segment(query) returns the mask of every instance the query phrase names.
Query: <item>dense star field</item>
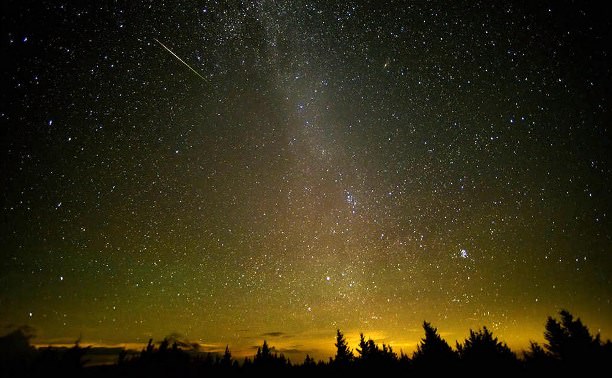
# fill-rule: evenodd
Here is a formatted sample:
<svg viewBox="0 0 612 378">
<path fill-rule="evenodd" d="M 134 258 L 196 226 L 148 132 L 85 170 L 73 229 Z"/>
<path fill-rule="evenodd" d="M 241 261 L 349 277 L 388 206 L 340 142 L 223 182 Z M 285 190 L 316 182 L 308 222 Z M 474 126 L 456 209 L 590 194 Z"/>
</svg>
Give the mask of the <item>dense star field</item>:
<svg viewBox="0 0 612 378">
<path fill-rule="evenodd" d="M 565 307 L 605 338 L 612 337 L 612 257 L 610 123 L 612 26 L 607 11 L 588 2 L 503 2 L 307 1 L 109 2 L 3 1 L 1 21 L 2 80 L 1 109 L 0 326 L 3 330 L 25 324 L 36 328 L 35 344 L 71 343 L 80 336 L 86 345 L 140 344 L 176 333 L 213 351 L 230 346 L 234 355 L 249 354 L 264 339 L 289 356 L 331 356 L 336 328 L 343 330 L 353 347 L 360 333 L 410 353 L 422 336 L 422 320 L 430 321 L 452 345 L 483 324 L 518 351 L 532 340 L 541 341 L 546 317 Z"/>
</svg>

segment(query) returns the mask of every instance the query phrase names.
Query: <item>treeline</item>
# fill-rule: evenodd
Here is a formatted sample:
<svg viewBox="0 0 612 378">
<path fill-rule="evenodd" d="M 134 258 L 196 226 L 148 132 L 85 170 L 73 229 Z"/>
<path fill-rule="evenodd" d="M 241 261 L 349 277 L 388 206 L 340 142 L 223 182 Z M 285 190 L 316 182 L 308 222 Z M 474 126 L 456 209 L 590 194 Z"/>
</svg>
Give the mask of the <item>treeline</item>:
<svg viewBox="0 0 612 378">
<path fill-rule="evenodd" d="M 130 356 L 124 349 L 119 355 L 116 364 L 86 367 L 85 357 L 89 348 L 81 348 L 78 342 L 71 348 L 62 349 L 48 348 L 35 349 L 29 343 L 31 330 L 22 328 L 0 338 L 0 377 L 38 377 L 55 376 L 72 377 L 148 377 L 271 376 L 376 376 L 383 373 L 398 376 L 419 376 L 451 374 L 484 376 L 535 375 L 557 375 L 599 373 L 609 372 L 612 361 L 612 345 L 611 341 L 601 342 L 599 335 L 593 336 L 579 318 L 574 318 L 568 311 L 562 310 L 558 320 L 551 317 L 546 322 L 544 336 L 546 343 L 541 345 L 531 341 L 529 349 L 518 355 L 496 337 L 486 328 L 471 330 L 468 338 L 452 347 L 440 336 L 436 328 L 427 322 L 423 322 L 424 336 L 411 356 L 401 353 L 397 354 L 390 345 L 379 345 L 362 334 L 356 349 L 352 350 L 342 332 L 337 330 L 335 346 L 336 354 L 327 361 L 316 361 L 308 355 L 302 363 L 294 363 L 277 352 L 264 340 L 254 356 L 239 360 L 233 358 L 228 346 L 223 354 L 195 354 L 188 351 L 187 345 L 165 339 L 157 347 L 151 339 L 147 346 L 138 354 Z"/>
</svg>

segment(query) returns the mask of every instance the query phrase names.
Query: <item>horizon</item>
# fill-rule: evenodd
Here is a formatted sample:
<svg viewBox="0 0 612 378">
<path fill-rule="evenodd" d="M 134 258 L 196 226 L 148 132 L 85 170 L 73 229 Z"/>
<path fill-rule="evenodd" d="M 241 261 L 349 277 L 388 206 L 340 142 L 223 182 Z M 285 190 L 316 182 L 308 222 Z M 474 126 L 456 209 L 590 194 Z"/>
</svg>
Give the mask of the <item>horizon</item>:
<svg viewBox="0 0 612 378">
<path fill-rule="evenodd" d="M 289 335 L 279 331 L 274 331 L 247 338 L 254 341 L 259 338 L 259 342 L 246 346 L 242 345 L 234 348 L 231 344 L 220 342 L 206 342 L 201 339 L 191 339 L 187 336 L 174 332 L 162 337 L 150 337 L 154 345 L 158 345 L 166 338 L 178 341 L 183 349 L 189 344 L 192 348 L 186 348 L 194 353 L 223 355 L 225 348 L 229 347 L 233 357 L 240 360 L 249 357 L 253 357 L 262 343 L 266 340 L 273 352 L 282 354 L 296 364 L 301 362 L 308 355 L 318 361 L 326 361 L 334 356 L 335 331 L 324 337 L 309 341 L 309 345 L 299 344 L 304 350 L 296 350 L 295 339 L 304 340 L 304 334 L 301 338 L 297 335 Z M 483 326 L 490 330 L 499 341 L 505 344 L 515 353 L 518 358 L 522 358 L 524 352 L 528 351 L 530 342 L 535 342 L 542 346 L 544 342 L 544 320 L 541 325 L 540 337 L 522 340 L 518 337 L 512 337 L 510 343 L 495 330 L 486 325 L 468 329 L 461 336 L 455 333 L 447 332 L 433 324 L 442 338 L 455 350 L 457 342 L 461 343 L 469 336 L 469 332 L 480 330 Z M 395 338 L 376 332 L 368 334 L 358 331 L 343 332 L 350 348 L 355 352 L 358 344 L 361 332 L 367 339 L 371 339 L 378 345 L 385 344 L 392 347 L 397 354 L 403 353 L 411 357 L 424 336 L 422 328 L 412 331 L 422 334 L 415 340 L 404 340 Z M 128 342 L 108 344 L 90 341 L 86 338 L 55 340 L 48 342 L 37 341 L 34 335 L 32 345 L 38 349 L 47 347 L 58 348 L 69 348 L 75 346 L 75 340 L 78 340 L 80 346 L 84 348 L 88 347 L 113 350 L 120 348 L 132 353 L 139 353 L 146 348 L 149 340 L 141 342 Z M 600 329 L 592 329 L 589 322 L 578 315 L 576 315 L 587 327 L 594 336 L 599 335 L 603 343 L 611 338 L 602 333 Z M 555 319 L 557 313 L 549 315 Z M 197 344 L 199 348 L 194 348 L 192 344 Z"/>
<path fill-rule="evenodd" d="M 612 24 L 605 5 L 593 2 L 453 3 L 240 0 L 148 4 L 98 3 L 66 4 L 44 0 L 31 4 L 11 0 L 3 6 L 0 48 L 6 64 L 2 66 L 0 169 L 0 330 L 26 325 L 36 330 L 35 343 L 70 343 L 77 339 L 103 345 L 143 343 L 176 334 L 214 350 L 227 345 L 241 355 L 267 339 L 280 351 L 326 358 L 332 349 L 336 328 L 345 332 L 352 346 L 358 334 L 411 352 L 422 337 L 421 321 L 431 322 L 449 343 L 464 340 L 470 330 L 485 326 L 514 350 L 526 349 L 531 339 L 542 343 L 545 321 L 564 307 L 583 320 L 593 333 L 612 339 L 612 130 L 611 126 Z"/>
</svg>

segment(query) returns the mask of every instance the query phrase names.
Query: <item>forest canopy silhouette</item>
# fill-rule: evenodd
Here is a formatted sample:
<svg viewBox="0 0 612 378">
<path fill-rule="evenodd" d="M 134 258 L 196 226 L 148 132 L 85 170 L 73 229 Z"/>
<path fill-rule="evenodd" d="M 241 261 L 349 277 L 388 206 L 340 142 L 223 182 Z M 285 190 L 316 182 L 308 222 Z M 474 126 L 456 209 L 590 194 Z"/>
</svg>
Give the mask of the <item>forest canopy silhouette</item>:
<svg viewBox="0 0 612 378">
<path fill-rule="evenodd" d="M 35 348 L 31 343 L 35 331 L 26 325 L 0 337 L 0 377 L 39 376 L 160 377 L 171 376 L 188 377 L 203 376 L 264 375 L 302 376 L 325 375 L 369 375 L 383 372 L 401 375 L 412 374 L 419 376 L 430 374 L 463 373 L 477 375 L 492 375 L 525 374 L 530 375 L 599 372 L 609 371 L 612 354 L 611 340 L 601 341 L 599 334 L 593 335 L 580 319 L 574 317 L 568 310 L 560 310 L 558 319 L 549 316 L 545 324 L 543 345 L 532 342 L 527 350 L 518 355 L 499 339 L 485 326 L 477 330 L 470 330 L 469 336 L 462 342 L 457 342 L 454 349 L 441 337 L 436 327 L 425 320 L 422 324 L 424 335 L 418 344 L 415 352 L 410 356 L 402 352 L 398 354 L 391 345 L 379 344 L 362 334 L 356 348 L 352 349 L 341 330 L 336 331 L 335 355 L 327 361 L 316 361 L 307 354 L 303 362 L 294 362 L 279 353 L 265 340 L 253 356 L 242 359 L 234 359 L 228 344 L 223 354 L 211 353 L 194 353 L 198 348 L 167 337 L 157 344 L 151 339 L 139 353 L 129 353 L 125 348 L 118 351 L 115 364 L 91 365 L 86 358 L 91 348 L 82 348 L 77 340 L 72 348 Z"/>
</svg>

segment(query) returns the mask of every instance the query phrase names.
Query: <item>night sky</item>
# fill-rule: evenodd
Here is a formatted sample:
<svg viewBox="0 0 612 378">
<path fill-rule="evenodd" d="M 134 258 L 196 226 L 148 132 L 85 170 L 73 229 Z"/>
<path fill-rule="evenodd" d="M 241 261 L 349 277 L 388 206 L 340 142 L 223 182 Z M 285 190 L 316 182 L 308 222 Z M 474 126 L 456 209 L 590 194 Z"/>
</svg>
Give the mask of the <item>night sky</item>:
<svg viewBox="0 0 612 378">
<path fill-rule="evenodd" d="M 612 27 L 608 11 L 585 1 L 482 2 L 334 1 L 120 1 L 80 2 L 11 0 L 2 2 L 1 33 L 2 78 L 1 105 L 0 329 L 27 324 L 36 329 L 35 344 L 70 343 L 80 337 L 85 345 L 139 344 L 175 333 L 212 351 L 230 346 L 235 355 L 251 354 L 264 339 L 298 361 L 306 352 L 323 359 L 333 354 L 335 330 L 341 328 L 354 346 L 358 332 L 411 353 L 422 336 L 422 320 L 430 321 L 452 345 L 483 324 L 517 350 L 542 339 L 546 317 L 565 307 L 605 338 L 612 338 L 612 165 L 610 136 Z"/>
</svg>

